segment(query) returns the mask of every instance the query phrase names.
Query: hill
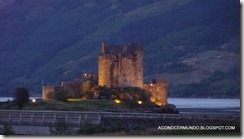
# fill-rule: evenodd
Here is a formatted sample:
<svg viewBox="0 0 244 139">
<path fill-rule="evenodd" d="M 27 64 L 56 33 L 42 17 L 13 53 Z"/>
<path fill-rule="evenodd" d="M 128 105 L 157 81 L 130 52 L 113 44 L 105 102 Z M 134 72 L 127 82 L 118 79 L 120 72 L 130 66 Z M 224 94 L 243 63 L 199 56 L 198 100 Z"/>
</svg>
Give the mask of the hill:
<svg viewBox="0 0 244 139">
<path fill-rule="evenodd" d="M 25 86 L 34 94 L 40 94 L 42 83 L 50 85 L 57 85 L 63 80 L 65 81 L 72 80 L 80 75 L 82 71 L 96 73 L 97 71 L 97 56 L 101 50 L 100 46 L 102 41 L 106 41 L 109 44 L 126 44 L 132 42 L 141 44 L 144 48 L 144 70 L 145 82 L 149 82 L 151 78 L 159 77 L 166 78 L 169 83 L 169 96 L 182 97 L 240 97 L 240 2 L 227 0 L 145 0 L 127 0 L 123 1 L 115 0 L 68 0 L 53 0 L 49 1 L 29 0 L 10 1 L 2 0 L 0 2 L 0 71 L 0 95 L 11 95 L 15 87 L 20 86 Z"/>
</svg>

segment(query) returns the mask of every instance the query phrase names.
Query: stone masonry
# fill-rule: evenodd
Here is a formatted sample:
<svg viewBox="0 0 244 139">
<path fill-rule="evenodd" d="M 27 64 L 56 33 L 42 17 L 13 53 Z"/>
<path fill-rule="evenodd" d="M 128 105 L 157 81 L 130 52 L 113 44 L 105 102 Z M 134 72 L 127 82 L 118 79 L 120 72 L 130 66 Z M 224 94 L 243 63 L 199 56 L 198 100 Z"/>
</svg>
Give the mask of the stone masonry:
<svg viewBox="0 0 244 139">
<path fill-rule="evenodd" d="M 163 106 L 167 104 L 167 81 L 165 80 L 159 79 L 155 79 L 151 81 L 153 82 L 149 84 L 145 84 L 144 83 L 143 88 L 146 90 L 150 91 L 152 94 L 151 101 L 157 103 L 155 104 L 161 105 Z"/>
<path fill-rule="evenodd" d="M 138 87 L 142 88 L 143 86 L 143 49 L 139 46 L 135 44 L 124 45 L 120 46 L 114 46 L 116 45 L 107 46 L 104 42 L 102 45 L 102 52 L 103 53 L 98 56 L 98 85 L 102 86 L 111 87 Z"/>
</svg>

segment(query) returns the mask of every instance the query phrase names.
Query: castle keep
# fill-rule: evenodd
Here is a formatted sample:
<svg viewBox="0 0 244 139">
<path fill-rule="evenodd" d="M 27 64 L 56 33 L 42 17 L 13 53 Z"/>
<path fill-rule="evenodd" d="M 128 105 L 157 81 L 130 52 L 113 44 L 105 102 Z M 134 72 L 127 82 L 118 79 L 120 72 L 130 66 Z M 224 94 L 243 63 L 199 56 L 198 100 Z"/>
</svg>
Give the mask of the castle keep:
<svg viewBox="0 0 244 139">
<path fill-rule="evenodd" d="M 143 52 L 142 48 L 135 44 L 126 45 L 122 46 L 118 46 L 112 45 L 113 46 L 108 46 L 107 47 L 105 43 L 102 43 L 102 52 L 103 53 L 98 56 L 98 85 L 102 86 L 111 87 L 127 87 L 129 86 L 134 87 L 138 87 L 142 88 L 143 86 Z"/>
<path fill-rule="evenodd" d="M 166 105 L 167 103 L 167 82 L 166 80 L 158 79 L 153 79 L 151 84 L 143 84 L 143 49 L 139 46 L 135 44 L 123 45 L 118 46 L 114 45 L 108 46 L 104 43 L 102 43 L 102 52 L 103 53 L 98 56 L 98 85 L 102 86 L 111 87 L 139 87 L 149 91 L 152 93 L 151 101 L 154 102 L 159 105 Z"/>
</svg>

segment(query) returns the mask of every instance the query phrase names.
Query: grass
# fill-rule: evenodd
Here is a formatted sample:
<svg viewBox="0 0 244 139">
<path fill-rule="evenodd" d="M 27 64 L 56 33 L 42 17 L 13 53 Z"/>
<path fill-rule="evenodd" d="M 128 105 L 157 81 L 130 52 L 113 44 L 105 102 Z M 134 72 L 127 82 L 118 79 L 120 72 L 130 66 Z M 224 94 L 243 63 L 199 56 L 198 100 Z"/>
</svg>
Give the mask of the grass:
<svg viewBox="0 0 244 139">
<path fill-rule="evenodd" d="M 126 105 L 117 104 L 112 101 L 79 101 L 74 102 L 70 101 L 66 102 L 50 101 L 38 100 L 40 101 L 38 101 L 34 103 L 30 102 L 23 107 L 22 109 L 25 110 L 48 110 L 67 111 L 71 111 L 69 110 L 76 111 L 102 111 L 111 110 L 115 111 L 126 110 L 130 109 L 125 106 Z M 10 102 L 3 103 L 0 105 L 0 109 L 3 109 L 14 110 L 18 109 L 17 105 L 10 101 Z"/>
<path fill-rule="evenodd" d="M 36 100 L 36 102 L 28 101 L 30 102 L 26 104 L 25 103 L 21 110 L 44 110 L 65 111 L 94 111 L 98 112 L 100 111 L 121 112 L 138 112 L 147 111 L 163 113 L 168 113 L 173 114 L 178 113 L 178 110 L 171 108 L 167 105 L 164 107 L 157 106 L 155 103 L 149 102 L 146 101 L 141 104 L 136 103 L 138 102 L 126 100 L 121 100 L 121 103 L 117 103 L 113 100 L 90 100 L 72 99 L 68 99 L 73 101 L 70 101 L 65 102 L 52 100 Z M 4 102 L 0 103 L 0 110 L 19 110 L 18 106 L 13 102 L 15 101 L 11 101 L 7 102 Z"/>
</svg>

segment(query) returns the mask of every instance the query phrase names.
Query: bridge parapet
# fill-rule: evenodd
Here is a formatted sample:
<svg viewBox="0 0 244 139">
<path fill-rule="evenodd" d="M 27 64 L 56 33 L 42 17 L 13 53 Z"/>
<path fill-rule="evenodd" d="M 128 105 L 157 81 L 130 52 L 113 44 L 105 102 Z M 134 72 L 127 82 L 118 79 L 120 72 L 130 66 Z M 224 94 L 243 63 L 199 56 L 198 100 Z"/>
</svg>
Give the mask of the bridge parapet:
<svg viewBox="0 0 244 139">
<path fill-rule="evenodd" d="M 9 123 L 7 124 L 20 125 L 41 125 L 45 126 L 54 125 L 54 123 L 59 121 L 60 120 L 64 120 L 67 124 L 77 126 L 81 126 L 79 125 L 85 122 L 96 124 L 99 124 L 102 116 L 96 113 L 86 113 L 76 112 L 56 111 L 39 111 L 11 110 L 1 110 L 0 113 L 0 124 Z"/>
</svg>

